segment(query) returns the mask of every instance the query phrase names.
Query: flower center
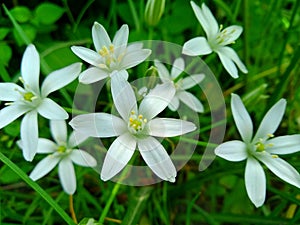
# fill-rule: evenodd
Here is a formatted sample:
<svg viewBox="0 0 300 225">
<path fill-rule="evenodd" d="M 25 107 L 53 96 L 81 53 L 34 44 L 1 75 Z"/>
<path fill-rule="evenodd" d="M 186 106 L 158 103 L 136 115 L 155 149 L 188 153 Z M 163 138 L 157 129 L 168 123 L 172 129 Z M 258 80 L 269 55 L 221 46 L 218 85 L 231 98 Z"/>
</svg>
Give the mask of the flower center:
<svg viewBox="0 0 300 225">
<path fill-rule="evenodd" d="M 140 114 L 138 115 L 134 112 L 136 111 L 132 111 L 131 114 L 131 115 L 129 119 L 128 126 L 130 131 L 135 134 L 143 130 L 145 126 L 146 122 L 147 124 L 147 119 L 143 117 L 144 116 Z"/>
<path fill-rule="evenodd" d="M 59 146 L 58 145 L 57 152 L 61 153 L 65 153 L 67 149 L 66 146 L 61 146 L 63 145 Z"/>
<path fill-rule="evenodd" d="M 228 39 L 229 41 L 232 37 L 232 36 L 236 31 L 237 30 L 233 29 L 229 32 L 225 29 L 226 30 L 221 30 L 223 29 L 223 25 L 220 25 L 219 33 L 218 34 L 216 38 L 216 40 L 217 44 L 222 45 L 220 44 L 225 44 L 225 45 L 234 43 L 234 41 L 233 41 L 230 43 L 228 43 Z"/>
<path fill-rule="evenodd" d="M 107 46 L 103 46 L 102 49 L 100 49 L 98 53 L 103 57 L 105 62 L 104 63 L 99 65 L 101 68 L 109 68 L 112 62 L 116 62 L 115 55 L 115 51 L 113 43 L 112 45 L 111 43 L 107 49 Z"/>
<path fill-rule="evenodd" d="M 257 152 L 263 152 L 265 151 L 267 147 L 271 147 L 274 145 L 270 143 L 268 144 L 265 143 L 267 139 L 274 137 L 274 135 L 272 134 L 268 134 L 266 139 L 260 138 L 259 138 L 258 142 L 255 143 L 256 151 Z"/>
<path fill-rule="evenodd" d="M 37 97 L 31 92 L 27 92 L 23 94 L 23 97 L 25 101 L 33 102 L 32 101 Z"/>
</svg>

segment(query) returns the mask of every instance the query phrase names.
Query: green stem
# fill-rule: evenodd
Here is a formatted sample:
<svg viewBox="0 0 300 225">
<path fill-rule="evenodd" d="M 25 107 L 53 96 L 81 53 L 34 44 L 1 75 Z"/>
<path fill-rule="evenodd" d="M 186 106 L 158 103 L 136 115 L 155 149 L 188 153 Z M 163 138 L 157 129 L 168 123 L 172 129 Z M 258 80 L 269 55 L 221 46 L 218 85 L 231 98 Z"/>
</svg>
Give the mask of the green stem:
<svg viewBox="0 0 300 225">
<path fill-rule="evenodd" d="M 71 218 L 68 215 L 57 203 L 57 202 L 52 199 L 50 195 L 46 192 L 35 182 L 29 178 L 27 174 L 24 173 L 22 169 L 21 169 L 8 158 L 3 154 L 0 151 L 0 160 L 6 165 L 13 171 L 22 179 L 33 189 L 53 208 L 67 223 L 68 224 L 74 225 L 75 224 Z"/>
<path fill-rule="evenodd" d="M 135 26 L 137 31 L 140 31 L 140 21 L 138 17 L 138 15 L 136 9 L 132 0 L 128 0 L 129 5 L 133 18 Z"/>
</svg>

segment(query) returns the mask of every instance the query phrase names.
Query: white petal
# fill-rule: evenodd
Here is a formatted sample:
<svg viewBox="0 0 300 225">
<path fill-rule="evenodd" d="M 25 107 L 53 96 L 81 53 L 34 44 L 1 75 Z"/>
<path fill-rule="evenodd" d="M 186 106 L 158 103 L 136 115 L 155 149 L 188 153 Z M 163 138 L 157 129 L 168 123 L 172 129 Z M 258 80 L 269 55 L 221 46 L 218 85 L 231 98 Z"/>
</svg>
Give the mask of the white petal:
<svg viewBox="0 0 300 225">
<path fill-rule="evenodd" d="M 65 144 L 67 143 L 67 128 L 66 121 L 64 120 L 51 120 L 50 123 L 50 128 L 52 136 L 53 137 L 55 141 L 58 145 Z"/>
<path fill-rule="evenodd" d="M 231 141 L 229 141 L 221 144 L 215 149 L 215 153 L 216 155 L 229 161 L 234 161 L 234 162 L 238 161 L 242 161 L 246 159 L 248 156 L 247 151 L 247 147 L 245 143 L 241 141 L 235 140 Z"/>
<path fill-rule="evenodd" d="M 74 167 L 71 160 L 67 157 L 60 161 L 58 171 L 59 178 L 62 185 L 63 189 L 67 194 L 72 195 L 75 193 L 76 189 L 76 179 Z"/>
<path fill-rule="evenodd" d="M 164 84 L 159 84 L 155 86 L 155 88 L 150 91 L 145 97 L 142 101 L 139 108 L 139 113 L 142 115 L 149 121 L 165 109 L 169 104 L 173 98 L 175 94 L 175 89 L 172 83 L 162 83 Z"/>
<path fill-rule="evenodd" d="M 201 8 L 192 1 L 191 0 L 191 4 L 194 12 L 198 20 L 202 26 L 208 37 L 213 36 L 219 31 L 219 27 L 217 22 L 215 18 L 208 7 L 203 3 Z"/>
<path fill-rule="evenodd" d="M 196 75 L 192 75 L 183 79 L 181 84 L 180 85 L 181 88 L 185 90 L 190 88 L 193 87 L 201 82 L 205 77 L 205 75 L 203 74 L 194 74 Z"/>
<path fill-rule="evenodd" d="M 267 112 L 262 121 L 253 140 L 253 143 L 256 143 L 259 138 L 266 139 L 267 139 L 269 134 L 273 134 L 277 129 L 283 117 L 286 106 L 286 100 L 284 99 L 282 99 L 277 102 L 277 103 L 273 105 L 271 109 Z"/>
<path fill-rule="evenodd" d="M 23 90 L 24 89 L 14 83 L 0 83 L 0 101 L 15 101 L 21 98 L 21 94 L 16 90 L 23 91 Z"/>
<path fill-rule="evenodd" d="M 118 136 L 123 133 L 127 131 L 127 124 L 121 119 L 120 118 L 110 114 L 104 113 L 92 113 L 88 114 L 85 114 L 74 117 L 69 124 L 71 125 L 74 130 L 80 134 L 84 135 L 87 137 L 111 137 Z M 76 137 L 78 136 L 77 134 Z"/>
<path fill-rule="evenodd" d="M 102 80 L 108 77 L 109 75 L 110 74 L 106 71 L 96 67 L 91 67 L 82 72 L 79 76 L 79 82 L 85 84 L 89 84 L 94 83 L 98 81 Z"/>
<path fill-rule="evenodd" d="M 142 139 L 138 139 L 138 148 L 143 158 L 146 163 L 155 174 L 159 177 L 164 180 L 167 180 L 171 182 L 175 182 L 175 178 L 177 173 L 175 167 L 168 154 L 162 145 L 154 138 L 150 136 L 149 137 Z"/>
<path fill-rule="evenodd" d="M 94 45 L 97 52 L 103 48 L 103 46 L 109 47 L 109 46 L 111 43 L 111 41 L 108 34 L 107 33 L 105 29 L 102 25 L 97 22 L 94 22 L 94 24 L 92 28 L 92 36 Z"/>
<path fill-rule="evenodd" d="M 151 54 L 151 50 L 149 49 L 139 49 L 141 50 L 127 51 L 127 52 L 124 57 L 121 63 L 120 68 L 124 69 L 128 69 L 133 67 L 141 63 L 146 60 L 149 55 Z"/>
<path fill-rule="evenodd" d="M 41 91 L 39 90 L 40 60 L 39 55 L 34 45 L 30 44 L 26 49 L 22 58 L 21 67 L 21 74 L 26 86 L 29 86 L 29 89 L 34 91 L 37 95 Z"/>
<path fill-rule="evenodd" d="M 264 171 L 262 167 L 257 160 L 251 157 L 249 157 L 246 164 L 245 173 L 245 182 L 247 193 L 252 203 L 257 207 L 258 207 L 262 206 L 265 200 L 266 190 L 266 179 Z"/>
<path fill-rule="evenodd" d="M 38 129 L 37 112 L 35 111 L 31 111 L 26 114 L 22 120 L 21 125 L 21 133 L 22 149 L 24 158 L 28 161 L 32 161 L 37 151 L 38 141 Z"/>
<path fill-rule="evenodd" d="M 38 107 L 37 110 L 40 115 L 50 120 L 63 120 L 68 119 L 69 116 L 68 115 L 66 111 L 60 106 L 52 100 L 49 98 L 44 98 L 42 102 Z"/>
<path fill-rule="evenodd" d="M 139 42 L 134 42 L 136 43 L 132 43 L 128 44 L 127 49 L 128 52 L 139 50 L 141 50 L 143 47 L 143 43 Z"/>
<path fill-rule="evenodd" d="M 205 37 L 196 37 L 184 43 L 182 53 L 186 55 L 192 56 L 205 55 L 210 54 L 212 51 Z"/>
<path fill-rule="evenodd" d="M 47 174 L 56 166 L 60 159 L 60 158 L 54 155 L 49 155 L 46 157 L 38 163 L 34 169 L 29 176 L 31 179 L 35 181 L 43 177 Z"/>
<path fill-rule="evenodd" d="M 243 63 L 240 59 L 237 54 L 232 48 L 225 46 L 226 47 L 222 47 L 218 48 L 217 53 L 222 53 L 220 54 L 224 55 L 233 61 L 237 66 L 243 73 L 248 73 L 248 71 L 244 64 Z M 229 72 L 228 69 L 227 71 Z M 220 55 L 219 56 L 220 58 Z"/>
<path fill-rule="evenodd" d="M 242 101 L 238 95 L 234 94 L 232 94 L 231 97 L 231 108 L 234 120 L 236 124 L 238 130 L 242 138 L 246 143 L 250 143 L 252 138 L 253 132 L 253 126 L 252 121 Z"/>
<path fill-rule="evenodd" d="M 105 158 L 101 172 L 101 179 L 105 181 L 109 180 L 117 174 L 124 168 L 131 158 L 136 148 L 136 142 L 134 138 L 129 133 L 125 133 L 117 138 L 112 144 L 108 150 Z"/>
<path fill-rule="evenodd" d="M 37 149 L 37 153 L 45 154 L 46 153 L 52 153 L 56 151 L 57 150 L 57 146 L 53 141 L 43 138 L 39 138 L 38 141 Z M 22 144 L 21 145 L 22 147 Z"/>
<path fill-rule="evenodd" d="M 54 71 L 47 76 L 44 81 L 41 88 L 42 96 L 45 97 L 49 95 L 51 93 L 67 85 L 76 79 L 80 73 L 82 64 L 80 63 L 75 63 L 68 66 L 58 70 Z"/>
<path fill-rule="evenodd" d="M 73 52 L 75 54 L 80 58 L 88 63 L 92 65 L 97 66 L 102 62 L 101 56 L 96 52 L 87 48 L 78 46 L 72 46 L 71 49 Z"/>
<path fill-rule="evenodd" d="M 73 147 L 78 146 L 85 141 L 89 137 L 85 135 L 81 135 L 83 134 L 79 132 L 72 132 L 69 137 L 69 139 L 67 145 L 70 148 L 75 148 Z"/>
<path fill-rule="evenodd" d="M 197 98 L 192 94 L 186 91 L 182 91 L 177 94 L 177 95 L 179 99 L 189 107 L 196 112 L 200 112 L 200 113 L 204 111 L 204 108 L 202 104 L 199 100 L 198 98 Z"/>
<path fill-rule="evenodd" d="M 151 120 L 148 124 L 149 132 L 148 134 L 152 136 L 161 137 L 169 137 L 178 136 L 196 130 L 196 125 L 191 122 L 186 121 L 177 119 L 165 118 L 156 118 Z"/>
<path fill-rule="evenodd" d="M 221 49 L 225 48 L 223 47 L 218 49 L 217 53 L 224 67 L 229 74 L 234 78 L 238 78 L 238 71 L 233 61 L 226 53 L 227 52 L 222 51 Z"/>
<path fill-rule="evenodd" d="M 300 151 L 300 135 L 298 134 L 294 134 L 296 135 L 287 135 L 274 138 L 271 139 L 266 142 L 266 145 L 270 145 L 270 147 L 268 147 L 266 151 L 272 154 L 289 154 L 294 153 Z"/>
<path fill-rule="evenodd" d="M 116 33 L 113 40 L 113 44 L 115 49 L 114 50 L 116 55 L 118 55 L 122 54 L 125 50 L 127 45 L 129 33 L 129 29 L 127 24 L 123 25 L 122 26 Z"/>
<path fill-rule="evenodd" d="M 184 70 L 185 68 L 185 64 L 183 58 L 178 58 L 174 61 L 171 71 L 171 75 L 172 79 L 176 79 Z"/>
<path fill-rule="evenodd" d="M 273 157 L 272 155 L 268 154 L 257 154 L 257 158 L 262 162 L 276 175 L 283 180 L 299 188 L 300 188 L 300 176 L 296 169 L 293 167 L 288 163 L 282 159 L 278 157 Z"/>
<path fill-rule="evenodd" d="M 117 110 L 121 116 L 125 121 L 128 121 L 131 111 L 133 111 L 137 112 L 137 107 L 136 98 L 133 90 L 130 84 L 125 80 L 123 76 L 120 76 L 118 72 L 114 71 L 111 76 L 111 90 L 114 103 Z"/>
<path fill-rule="evenodd" d="M 226 39 L 222 42 L 222 45 L 227 45 L 233 43 L 241 34 L 243 30 L 243 28 L 241 26 L 234 25 L 230 26 L 226 28 L 221 32 L 227 34 L 225 35 Z"/>
<path fill-rule="evenodd" d="M 164 64 L 163 64 L 157 60 L 154 61 L 154 62 L 156 69 L 157 67 L 158 73 L 158 74 L 160 78 L 163 82 L 167 82 L 171 81 L 171 77 L 169 72 Z"/>
<path fill-rule="evenodd" d="M 0 129 L 1 129 L 9 124 L 25 113 L 31 109 L 27 106 L 22 104 L 17 104 L 15 103 L 11 105 L 5 107 L 0 110 Z"/>
<path fill-rule="evenodd" d="M 168 106 L 171 111 L 176 111 L 179 107 L 180 101 L 179 103 L 179 99 L 176 94 L 171 101 Z"/>
<path fill-rule="evenodd" d="M 73 150 L 71 154 L 70 153 L 70 158 L 75 164 L 86 167 L 95 167 L 97 164 L 97 162 L 95 158 L 88 153 L 82 150 Z"/>
</svg>

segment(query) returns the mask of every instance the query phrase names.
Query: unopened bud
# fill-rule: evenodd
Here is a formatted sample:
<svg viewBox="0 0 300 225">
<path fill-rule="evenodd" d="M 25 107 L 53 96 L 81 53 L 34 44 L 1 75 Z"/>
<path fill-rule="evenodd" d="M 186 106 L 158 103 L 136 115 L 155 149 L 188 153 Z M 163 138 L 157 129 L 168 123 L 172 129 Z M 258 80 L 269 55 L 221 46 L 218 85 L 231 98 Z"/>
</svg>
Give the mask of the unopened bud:
<svg viewBox="0 0 300 225">
<path fill-rule="evenodd" d="M 148 0 L 146 5 L 145 14 L 145 19 L 146 23 L 150 26 L 154 26 L 158 24 L 163 13 L 165 8 L 165 0 Z"/>
</svg>

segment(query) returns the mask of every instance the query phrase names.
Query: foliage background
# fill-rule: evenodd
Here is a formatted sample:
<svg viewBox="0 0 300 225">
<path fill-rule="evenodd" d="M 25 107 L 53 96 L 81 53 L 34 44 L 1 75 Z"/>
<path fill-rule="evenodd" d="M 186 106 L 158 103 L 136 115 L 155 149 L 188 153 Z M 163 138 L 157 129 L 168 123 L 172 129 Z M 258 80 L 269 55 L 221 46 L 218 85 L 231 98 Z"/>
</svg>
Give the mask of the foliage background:
<svg viewBox="0 0 300 225">
<path fill-rule="evenodd" d="M 217 158 L 207 170 L 199 172 L 198 167 L 204 147 L 200 142 L 192 158 L 179 173 L 175 184 L 164 182 L 145 188 L 118 185 L 112 182 L 102 182 L 97 174 L 91 169 L 76 167 L 77 181 L 77 191 L 74 196 L 74 207 L 78 219 L 106 217 L 105 224 L 281 224 L 300 224 L 300 197 L 298 189 L 281 181 L 270 172 L 267 172 L 267 199 L 263 207 L 256 209 L 248 199 L 245 191 L 243 175 L 245 163 L 233 163 Z M 236 24 L 245 27 L 242 36 L 233 46 L 249 70 L 249 74 L 241 74 L 235 81 L 226 73 L 215 54 L 203 58 L 219 80 L 227 103 L 230 99 L 230 93 L 234 92 L 242 96 L 248 110 L 255 122 L 256 127 L 267 109 L 281 98 L 287 98 L 288 104 L 283 122 L 275 135 L 299 133 L 300 127 L 300 86 L 299 69 L 300 47 L 299 43 L 300 31 L 300 0 L 214 0 L 205 1 L 216 17 L 219 23 L 225 26 Z M 159 24 L 154 27 L 147 26 L 144 20 L 145 0 L 81 1 L 74 0 L 38 1 L 2 1 L 25 33 L 29 40 L 36 45 L 43 61 L 42 68 L 42 75 L 80 60 L 70 51 L 70 45 L 81 45 L 93 48 L 91 37 L 91 28 L 95 20 L 101 23 L 112 37 L 123 23 L 129 24 L 130 32 L 129 42 L 150 39 L 169 41 L 181 45 L 194 36 L 205 35 L 187 0 L 166 1 L 165 11 Z M 0 224 L 65 224 L 64 217 L 58 214 L 58 210 L 63 210 L 69 214 L 69 198 L 62 190 L 57 175 L 57 170 L 36 183 L 62 208 L 56 210 L 45 201 L 40 192 L 34 191 L 29 183 L 24 181 L 22 174 L 10 169 L 18 167 L 28 174 L 41 158 L 37 156 L 32 163 L 26 162 L 16 144 L 19 134 L 20 121 L 16 121 L 0 131 L 0 152 L 13 162 L 11 167 L 2 160 L 0 171 Z M 20 63 L 26 44 L 2 6 L 0 12 L 0 82 L 17 82 L 20 75 Z M 77 81 L 52 96 L 61 102 L 71 112 L 73 94 L 77 84 Z M 227 111 L 228 121 L 225 140 L 240 139 L 233 122 L 230 110 Z M 299 153 L 283 157 L 300 172 Z M 207 140 L 209 133 L 203 127 L 200 136 L 202 141 Z M 201 122 L 209 121 L 209 111 L 201 116 Z M 41 136 L 49 137 L 49 129 L 40 129 Z M 40 127 L 48 127 L 48 122 L 39 117 Z M 201 93 L 196 93 L 201 99 Z"/>
</svg>

